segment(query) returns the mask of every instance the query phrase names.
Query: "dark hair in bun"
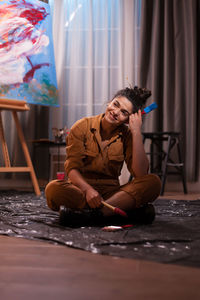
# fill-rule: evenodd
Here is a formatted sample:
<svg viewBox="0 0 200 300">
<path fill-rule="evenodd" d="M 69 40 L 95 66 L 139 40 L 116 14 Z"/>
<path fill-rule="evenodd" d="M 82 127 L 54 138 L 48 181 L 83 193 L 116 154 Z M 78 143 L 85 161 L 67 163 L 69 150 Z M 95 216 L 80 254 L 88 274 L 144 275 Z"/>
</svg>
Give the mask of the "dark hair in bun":
<svg viewBox="0 0 200 300">
<path fill-rule="evenodd" d="M 127 88 L 120 90 L 114 95 L 113 99 L 116 98 L 121 97 L 125 97 L 132 103 L 133 107 L 133 112 L 137 112 L 138 110 L 143 108 L 145 104 L 147 99 L 151 96 L 151 91 L 145 88 L 139 88 L 136 86 L 133 88 Z"/>
</svg>

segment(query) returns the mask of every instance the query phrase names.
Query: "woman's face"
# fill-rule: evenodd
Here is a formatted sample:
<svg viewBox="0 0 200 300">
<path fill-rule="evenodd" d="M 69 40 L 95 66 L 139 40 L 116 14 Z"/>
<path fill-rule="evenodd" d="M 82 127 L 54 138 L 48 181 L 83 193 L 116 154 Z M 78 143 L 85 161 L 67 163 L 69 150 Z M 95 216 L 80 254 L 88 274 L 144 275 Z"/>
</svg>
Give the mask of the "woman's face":
<svg viewBox="0 0 200 300">
<path fill-rule="evenodd" d="M 129 117 L 133 112 L 133 106 L 131 102 L 125 97 L 121 96 L 121 97 L 114 98 L 108 105 L 106 110 L 104 118 L 105 118 L 107 122 L 112 124 L 118 126 L 124 123 L 128 123 Z"/>
</svg>

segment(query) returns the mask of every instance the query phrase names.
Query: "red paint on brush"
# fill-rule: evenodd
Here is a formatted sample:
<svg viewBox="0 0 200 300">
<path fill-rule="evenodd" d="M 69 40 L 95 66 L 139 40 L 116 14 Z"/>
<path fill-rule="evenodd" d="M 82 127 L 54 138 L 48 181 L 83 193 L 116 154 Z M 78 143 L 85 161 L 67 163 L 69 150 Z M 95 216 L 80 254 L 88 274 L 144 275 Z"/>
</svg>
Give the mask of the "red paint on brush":
<svg viewBox="0 0 200 300">
<path fill-rule="evenodd" d="M 116 207 L 115 209 L 115 213 L 120 215 L 124 217 L 128 217 L 129 216 L 125 213 L 127 212 L 125 212 L 119 208 Z"/>
<path fill-rule="evenodd" d="M 124 225 L 120 226 L 124 229 L 125 228 L 129 228 L 134 226 L 131 224 L 126 224 L 128 225 Z"/>
</svg>

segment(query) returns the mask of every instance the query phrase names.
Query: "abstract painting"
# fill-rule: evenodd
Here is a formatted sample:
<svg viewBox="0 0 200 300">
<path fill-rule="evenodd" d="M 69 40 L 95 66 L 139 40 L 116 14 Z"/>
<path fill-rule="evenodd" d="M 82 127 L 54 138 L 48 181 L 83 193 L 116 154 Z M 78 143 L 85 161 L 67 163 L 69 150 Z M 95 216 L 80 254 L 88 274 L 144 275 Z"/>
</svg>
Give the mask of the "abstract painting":
<svg viewBox="0 0 200 300">
<path fill-rule="evenodd" d="M 49 5 L 43 2 L 35 0 L 0 0 L 0 99 L 9 99 L 24 100 L 28 103 L 45 105 L 58 106 L 58 95 L 54 57 L 52 34 L 52 23 Z"/>
</svg>

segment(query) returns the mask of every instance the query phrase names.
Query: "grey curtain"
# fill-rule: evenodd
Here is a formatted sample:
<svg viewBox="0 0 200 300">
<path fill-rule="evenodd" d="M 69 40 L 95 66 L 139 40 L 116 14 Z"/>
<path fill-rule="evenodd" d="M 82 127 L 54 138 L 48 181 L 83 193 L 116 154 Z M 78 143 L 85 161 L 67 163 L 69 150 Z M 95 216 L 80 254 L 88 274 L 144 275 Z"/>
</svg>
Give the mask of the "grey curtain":
<svg viewBox="0 0 200 300">
<path fill-rule="evenodd" d="M 141 38 L 140 51 L 139 74 L 139 84 L 152 90 L 152 99 L 156 101 L 158 105 L 158 109 L 153 113 L 152 117 L 146 118 L 144 126 L 144 131 L 180 131 L 183 137 L 183 153 L 185 160 L 186 172 L 188 181 L 193 181 L 198 180 L 199 172 L 199 131 L 198 117 L 200 110 L 198 100 L 198 80 L 199 60 L 198 29 L 199 7 L 199 0 L 142 0 Z"/>
</svg>

